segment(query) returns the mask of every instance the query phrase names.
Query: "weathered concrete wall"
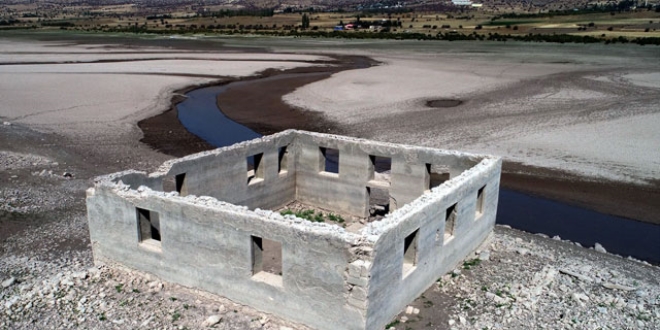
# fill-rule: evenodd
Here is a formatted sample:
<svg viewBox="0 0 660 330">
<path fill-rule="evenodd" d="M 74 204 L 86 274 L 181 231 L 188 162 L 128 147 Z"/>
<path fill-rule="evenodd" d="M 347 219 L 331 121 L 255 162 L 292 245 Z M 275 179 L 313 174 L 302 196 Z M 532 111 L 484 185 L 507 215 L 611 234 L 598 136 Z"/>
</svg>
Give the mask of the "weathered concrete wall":
<svg viewBox="0 0 660 330">
<path fill-rule="evenodd" d="M 367 322 L 367 329 L 381 329 L 408 304 L 432 285 L 439 276 L 449 271 L 467 255 L 477 248 L 490 233 L 495 223 L 501 165 L 500 160 L 486 159 L 474 168 L 463 173 L 458 177 L 399 210 L 379 223 L 371 223 L 363 233 L 379 236 L 373 250 L 374 257 L 370 271 L 369 292 L 369 314 Z M 406 237 L 417 230 L 416 263 L 413 269 L 405 273 L 403 269 L 404 255 L 404 241 Z M 446 239 L 445 234 L 446 209 L 456 203 L 457 216 L 452 239 Z M 476 212 L 477 191 L 485 186 L 483 212 L 478 218 Z"/>
<path fill-rule="evenodd" d="M 295 199 L 295 188 L 296 168 L 292 151 L 295 134 L 293 130 L 219 149 L 194 155 L 171 161 L 165 164 L 159 176 L 165 177 L 185 174 L 185 185 L 187 194 L 199 196 L 210 196 L 234 204 L 247 206 L 252 209 L 257 208 L 277 208 Z M 247 157 L 263 153 L 260 165 L 262 176 L 254 178 L 248 182 L 248 164 Z M 278 167 L 279 159 L 278 151 L 279 147 L 287 147 L 288 152 L 286 166 L 280 171 Z"/>
<path fill-rule="evenodd" d="M 499 159 L 419 147 L 405 146 L 306 132 L 288 131 L 279 134 L 167 162 L 154 174 L 128 171 L 98 178 L 94 188 L 88 190 L 88 217 L 94 255 L 96 262 L 117 263 L 154 274 L 166 280 L 216 293 L 234 300 L 319 329 L 381 329 L 404 307 L 478 246 L 491 231 L 495 221 L 501 164 Z M 258 209 L 278 207 L 294 199 L 316 206 L 359 216 L 367 215 L 369 199 L 368 187 L 388 189 L 395 211 L 380 221 L 371 223 L 357 233 L 350 233 L 334 224 L 317 223 Z M 259 244 L 252 237 L 279 242 L 281 246 L 281 274 L 257 272 Z M 323 173 L 321 147 L 339 149 L 339 174 Z M 391 158 L 390 180 L 376 179 L 371 156 Z M 247 156 L 263 153 L 256 178 L 248 182 Z M 163 179 L 183 174 L 177 184 L 182 192 L 162 193 Z M 452 237 L 445 237 L 446 209 L 456 206 Z M 280 171 L 278 147 L 287 146 L 289 153 L 285 171 Z M 432 171 L 452 178 L 436 188 L 432 188 Z M 144 222 L 145 211 L 154 222 Z"/>
<path fill-rule="evenodd" d="M 321 329 L 337 328 L 346 329 L 363 329 L 367 310 L 347 303 L 349 293 L 346 287 L 348 265 L 351 261 L 350 242 L 355 238 L 334 225 L 303 223 L 298 219 L 285 218 L 276 213 L 263 211 L 256 213 L 243 208 L 203 198 L 170 196 L 145 189 L 141 192 L 114 189 L 110 187 L 97 187 L 89 190 L 87 199 L 94 254 L 96 261 L 119 262 L 126 266 L 154 274 L 169 281 L 219 294 L 241 303 Z M 282 243 L 282 268 L 281 283 L 253 278 L 251 236 L 257 236 Z M 158 212 L 160 219 L 160 249 L 139 242 L 136 207 Z"/>
<path fill-rule="evenodd" d="M 313 135 L 302 135 L 297 138 L 296 147 L 297 153 L 296 157 L 297 179 L 297 188 L 296 199 L 302 202 L 328 209 L 336 210 L 340 213 L 353 215 L 361 217 L 367 216 L 368 206 L 368 198 L 366 190 L 366 183 L 368 179 L 368 157 L 355 147 L 355 143 L 347 142 L 336 139 L 329 139 Z M 320 150 L 320 146 L 339 150 L 339 174 L 321 171 L 324 162 Z"/>
<path fill-rule="evenodd" d="M 369 199 L 367 187 L 387 189 L 391 197 L 391 210 L 412 201 L 429 189 L 429 174 L 427 170 L 427 164 L 435 169 L 442 168 L 454 177 L 478 163 L 481 157 L 469 157 L 450 152 L 443 152 L 436 149 L 397 145 L 393 144 L 312 133 L 300 135 L 296 141 L 297 194 L 296 199 L 302 202 L 356 216 L 367 216 Z M 370 156 L 391 158 L 391 183 L 385 184 L 372 181 L 374 174 Z M 323 161 L 320 146 L 339 150 L 339 174 L 329 173 L 321 171 Z"/>
</svg>

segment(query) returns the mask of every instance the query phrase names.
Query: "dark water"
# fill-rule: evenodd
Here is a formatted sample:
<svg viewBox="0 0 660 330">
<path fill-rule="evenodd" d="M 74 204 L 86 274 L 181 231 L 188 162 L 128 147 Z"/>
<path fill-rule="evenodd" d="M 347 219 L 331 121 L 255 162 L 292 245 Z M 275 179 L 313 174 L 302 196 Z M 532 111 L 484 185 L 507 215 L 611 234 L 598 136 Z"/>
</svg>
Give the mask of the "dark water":
<svg viewBox="0 0 660 330">
<path fill-rule="evenodd" d="M 500 193 L 498 206 L 497 223 L 509 225 L 514 228 L 533 233 L 541 233 L 551 236 L 559 235 L 563 239 L 577 242 L 587 247 L 593 246 L 597 242 L 602 245 L 610 252 L 626 256 L 630 256 L 660 265 L 660 226 L 609 215 L 543 198 L 536 197 L 505 189 L 500 189 Z"/>
<path fill-rule="evenodd" d="M 228 118 L 218 109 L 216 101 L 216 96 L 226 90 L 231 84 L 227 85 L 206 87 L 186 93 L 187 99 L 177 105 L 179 119 L 188 131 L 217 147 L 221 147 L 260 137 L 261 135 L 244 126 L 233 121 Z"/>
<path fill-rule="evenodd" d="M 568 239 L 588 247 L 599 241 L 609 252 L 626 256 L 630 256 L 657 264 L 660 263 L 660 226 L 639 222 L 605 214 L 574 206 L 505 189 L 500 189 L 497 223 L 510 225 L 511 227 L 533 233 L 541 233 L 551 236 L 559 235 L 563 239 Z M 186 100 L 177 105 L 180 120 L 186 129 L 215 146 L 222 147 L 262 136 L 244 126 L 237 123 L 226 117 L 217 107 L 216 96 L 232 86 L 249 83 L 249 81 L 241 81 L 222 86 L 208 87 L 189 92 Z M 280 79 L 287 74 L 263 79 Z M 336 167 L 336 160 L 332 159 L 334 164 L 327 164 L 331 167 Z"/>
</svg>

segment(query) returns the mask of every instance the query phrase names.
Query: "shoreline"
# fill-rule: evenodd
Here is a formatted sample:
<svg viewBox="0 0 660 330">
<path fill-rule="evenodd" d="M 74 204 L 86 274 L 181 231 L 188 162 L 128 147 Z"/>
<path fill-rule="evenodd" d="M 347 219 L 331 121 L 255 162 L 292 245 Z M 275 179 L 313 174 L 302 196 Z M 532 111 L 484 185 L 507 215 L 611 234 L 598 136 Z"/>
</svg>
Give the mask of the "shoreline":
<svg viewBox="0 0 660 330">
<path fill-rule="evenodd" d="M 222 85 L 237 81 L 245 81 L 249 83 L 229 89 L 217 97 L 217 105 L 228 118 L 261 134 L 266 135 L 288 129 L 299 129 L 336 134 L 351 135 L 351 131 L 327 119 L 323 114 L 297 109 L 287 104 L 282 100 L 283 96 L 302 86 L 328 77 L 334 73 L 355 68 L 349 62 L 358 58 L 373 65 L 378 62 L 359 56 L 333 56 L 340 65 L 333 67 L 315 67 L 284 70 L 266 70 L 253 77 L 238 79 L 228 79 L 217 83 L 189 87 L 175 92 L 170 109 L 156 116 L 142 120 L 138 124 L 145 136 L 140 141 L 159 151 L 177 157 L 215 148 L 186 130 L 179 121 L 176 105 L 184 99 L 176 94 L 183 94 L 192 90 L 212 85 Z M 636 184 L 602 179 L 597 181 L 558 169 L 537 167 L 504 160 L 501 187 L 530 195 L 544 198 L 632 220 L 655 224 L 660 224 L 660 205 L 653 205 L 647 201 L 660 200 L 660 181 L 644 186 Z M 261 81 L 265 78 L 293 73 L 320 73 L 314 76 L 288 77 L 274 81 Z M 259 99 L 252 97 L 255 90 L 259 91 Z"/>
</svg>

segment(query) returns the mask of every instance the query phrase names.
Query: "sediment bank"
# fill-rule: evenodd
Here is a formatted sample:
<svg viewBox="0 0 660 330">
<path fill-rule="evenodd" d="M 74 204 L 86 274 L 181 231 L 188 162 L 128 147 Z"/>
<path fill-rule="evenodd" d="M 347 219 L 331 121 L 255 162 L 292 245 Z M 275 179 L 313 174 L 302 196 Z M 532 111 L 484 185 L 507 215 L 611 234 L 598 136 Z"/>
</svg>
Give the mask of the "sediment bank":
<svg viewBox="0 0 660 330">
<path fill-rule="evenodd" d="M 228 89 L 217 97 L 218 106 L 227 117 L 261 134 L 265 135 L 293 128 L 327 133 L 353 135 L 357 134 L 351 128 L 339 125 L 320 113 L 298 109 L 284 102 L 281 97 L 300 87 L 326 78 L 335 73 L 345 70 L 369 67 L 378 63 L 368 58 L 357 56 L 336 57 L 337 61 L 334 66 L 297 68 L 288 70 L 267 70 L 255 77 L 239 79 L 248 83 Z M 578 206 L 604 213 L 650 223 L 660 224 L 660 205 L 648 201 L 660 200 L 660 183 L 645 186 L 632 183 L 604 180 L 595 181 L 562 170 L 530 166 L 519 163 L 505 161 L 501 185 L 505 188 Z M 187 131 L 179 121 L 176 105 L 183 98 L 178 94 L 183 94 L 197 87 L 192 87 L 177 92 L 173 98 L 171 109 L 157 116 L 140 121 L 138 125 L 144 132 L 143 142 L 157 150 L 176 157 L 214 148 L 206 142 Z M 295 75 L 274 80 L 264 78 L 303 72 L 306 75 Z M 217 84 L 227 84 L 236 80 L 227 79 Z"/>
</svg>

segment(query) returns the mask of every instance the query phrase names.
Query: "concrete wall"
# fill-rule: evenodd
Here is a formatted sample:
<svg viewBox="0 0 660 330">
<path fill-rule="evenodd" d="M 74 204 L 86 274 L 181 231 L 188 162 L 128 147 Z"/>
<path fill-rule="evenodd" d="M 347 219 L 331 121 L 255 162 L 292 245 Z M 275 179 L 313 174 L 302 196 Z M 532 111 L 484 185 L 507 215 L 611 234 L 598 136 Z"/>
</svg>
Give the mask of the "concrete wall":
<svg viewBox="0 0 660 330">
<path fill-rule="evenodd" d="M 296 199 L 302 202 L 343 213 L 361 217 L 368 215 L 369 197 L 367 187 L 387 189 L 391 197 L 390 211 L 416 199 L 429 189 L 429 174 L 427 170 L 427 163 L 434 169 L 442 169 L 454 177 L 478 163 L 481 158 L 467 156 L 449 152 L 441 152 L 436 149 L 396 145 L 387 143 L 310 133 L 300 135 L 296 140 L 296 150 L 297 188 Z M 373 182 L 374 174 L 370 156 L 391 158 L 391 184 Z M 323 161 L 320 147 L 336 149 L 339 151 L 339 174 L 321 172 Z"/>
<path fill-rule="evenodd" d="M 87 199 L 89 223 L 96 262 L 118 262 L 128 267 L 155 274 L 164 280 L 202 289 L 280 316 L 318 328 L 363 329 L 367 311 L 347 303 L 349 293 L 346 286 L 347 270 L 352 258 L 349 250 L 351 237 L 341 234 L 338 228 L 328 225 L 297 224 L 276 214 L 270 219 L 260 214 L 227 204 L 195 198 L 171 197 L 148 190 L 140 191 L 118 191 L 109 187 L 97 187 L 89 190 Z M 282 271 L 281 282 L 253 278 L 252 266 L 252 236 L 257 236 L 282 243 Z M 136 207 L 159 213 L 161 240 L 159 247 L 139 242 Z"/>
<path fill-rule="evenodd" d="M 450 184 L 437 188 L 431 193 L 405 206 L 380 223 L 373 223 L 364 231 L 379 234 L 373 253 L 374 257 L 370 270 L 369 291 L 369 313 L 366 329 L 381 329 L 408 304 L 422 293 L 442 275 L 451 270 L 467 255 L 476 249 L 491 232 L 495 222 L 498 197 L 501 161 L 488 159 L 481 162 L 477 167 L 460 175 Z M 417 230 L 416 263 L 414 268 L 405 274 L 403 270 L 405 238 Z M 456 203 L 457 214 L 453 238 L 445 239 L 445 227 L 446 209 Z M 478 218 L 476 213 L 477 191 L 484 186 L 484 197 L 483 212 Z"/>
<path fill-rule="evenodd" d="M 340 213 L 363 217 L 368 215 L 368 197 L 366 191 L 366 183 L 368 179 L 368 157 L 356 147 L 354 143 L 311 135 L 300 135 L 296 141 L 297 187 L 296 199 L 304 203 L 315 205 L 322 208 L 334 210 Z M 339 174 L 331 173 L 321 171 L 324 161 L 319 147 L 333 148 L 339 150 Z"/>
<path fill-rule="evenodd" d="M 87 200 L 90 234 L 96 262 L 120 263 L 128 267 L 152 273 L 168 281 L 202 289 L 319 329 L 381 329 L 408 304 L 479 245 L 491 231 L 495 221 L 501 164 L 499 159 L 419 147 L 405 146 L 307 132 L 287 131 L 275 135 L 208 152 L 201 153 L 165 163 L 158 172 L 150 174 L 129 171 L 98 178 L 94 187 L 89 189 Z M 249 209 L 278 207 L 294 199 L 341 213 L 365 216 L 368 209 L 367 186 L 387 189 L 395 203 L 393 212 L 380 221 L 370 223 L 357 233 L 349 233 L 337 225 L 311 222 L 269 211 Z M 281 243 L 281 274 L 255 273 L 256 248 L 252 236 Z M 140 227 L 137 208 L 157 213 L 160 240 L 145 238 L 150 227 Z M 319 147 L 339 149 L 339 174 L 322 173 L 322 156 Z M 390 181 L 374 181 L 374 169 L 369 156 L 389 157 L 392 161 Z M 263 153 L 259 179 L 248 184 L 246 156 Z M 185 173 L 183 194 L 161 192 L 164 178 Z M 453 238 L 448 240 L 444 237 L 446 208 L 454 204 L 457 210 Z M 452 179 L 429 191 L 430 170 L 448 173 Z M 278 156 L 277 147 L 288 146 L 289 159 L 285 173 L 277 173 Z M 414 231 L 417 237 L 404 258 L 405 240 Z M 477 216 L 477 194 L 484 187 L 482 212 Z M 404 260 L 414 260 L 405 270 Z"/>
<path fill-rule="evenodd" d="M 185 194 L 200 196 L 210 196 L 222 201 L 247 206 L 252 209 L 257 208 L 269 209 L 281 206 L 295 199 L 295 189 L 296 169 L 293 152 L 293 142 L 296 135 L 291 130 L 282 133 L 238 144 L 228 147 L 193 155 L 168 162 L 160 172 L 149 177 L 161 181 L 167 177 L 173 179 L 176 175 L 185 174 Z M 257 177 L 248 182 L 248 166 L 247 157 L 263 153 L 260 164 L 261 172 L 261 178 Z M 278 151 L 279 147 L 287 147 L 288 153 L 286 166 L 281 172 L 278 168 L 279 156 Z M 130 177 L 125 183 L 136 181 L 136 177 Z M 162 185 L 154 188 L 162 191 Z"/>
</svg>

